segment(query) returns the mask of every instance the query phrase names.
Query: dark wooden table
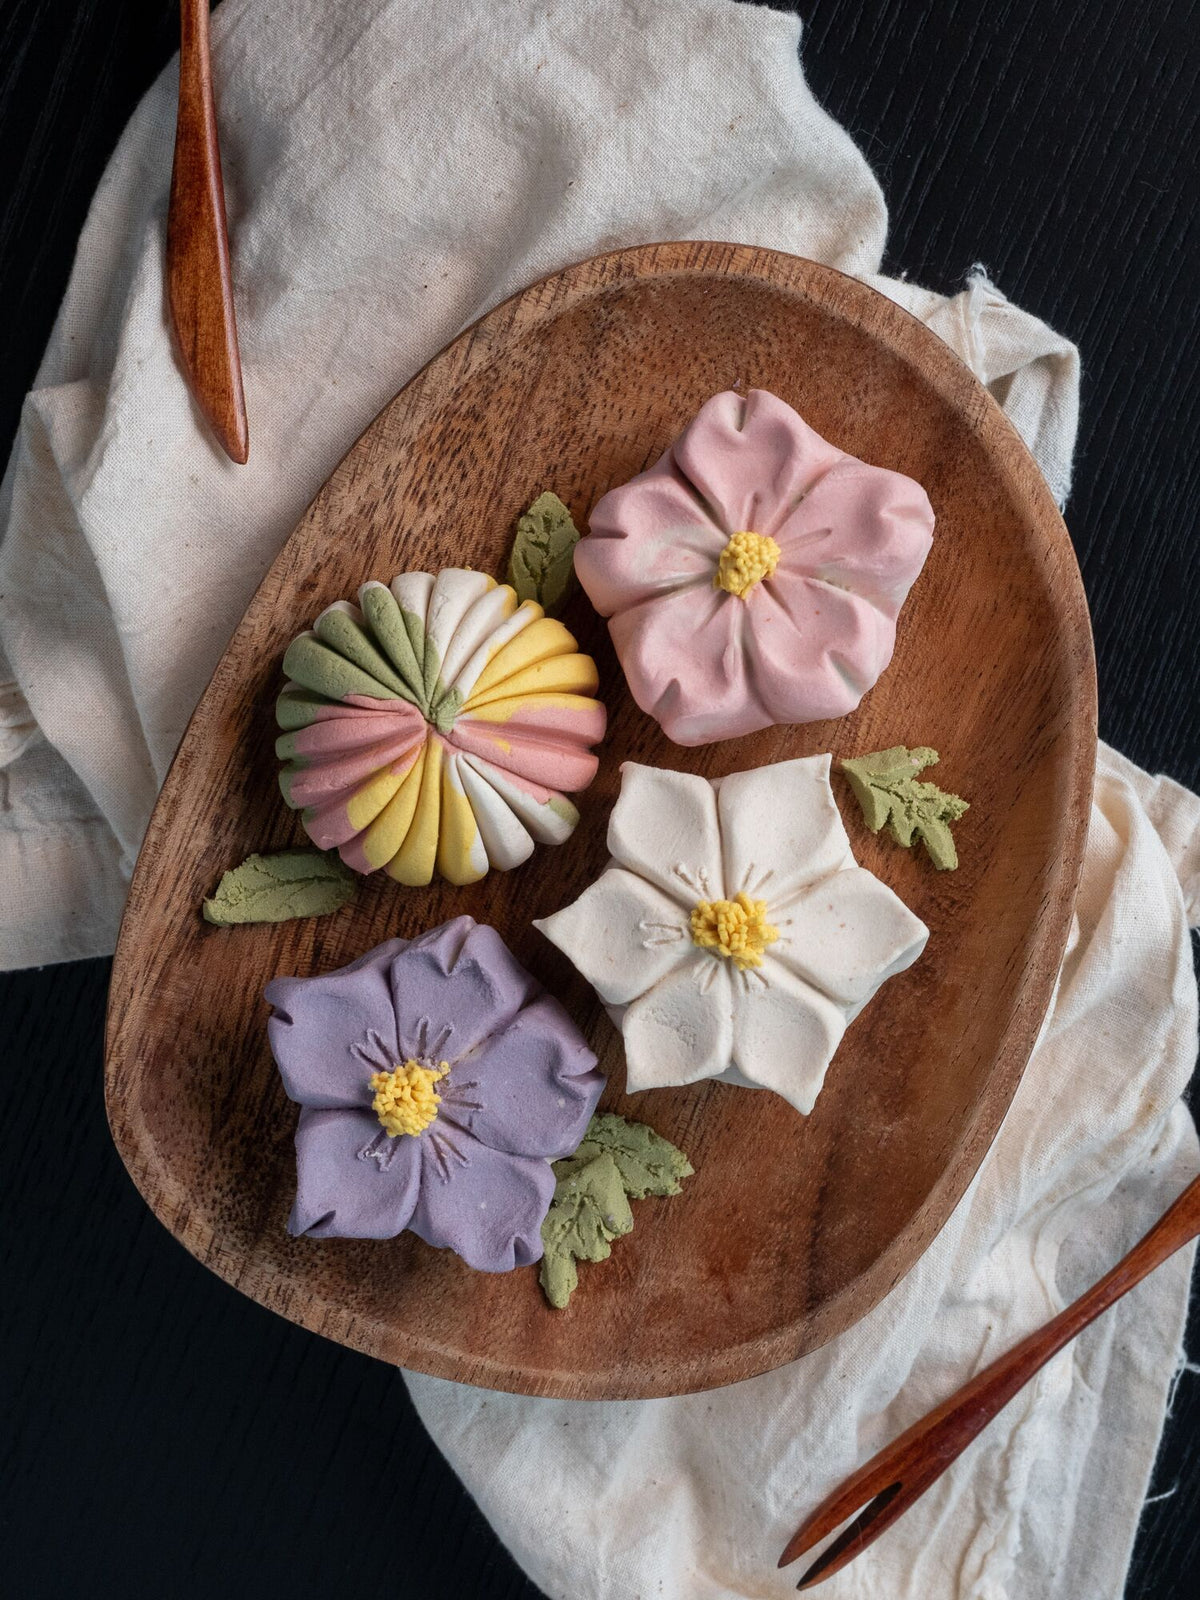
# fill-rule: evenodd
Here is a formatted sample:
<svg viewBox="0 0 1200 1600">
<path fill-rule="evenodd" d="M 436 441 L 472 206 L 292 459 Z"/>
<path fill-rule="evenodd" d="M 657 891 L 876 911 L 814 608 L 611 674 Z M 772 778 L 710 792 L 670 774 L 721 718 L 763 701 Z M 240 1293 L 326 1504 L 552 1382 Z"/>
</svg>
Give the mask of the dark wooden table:
<svg viewBox="0 0 1200 1600">
<path fill-rule="evenodd" d="M 23 1600 L 110 1595 L 320 1600 L 349 1589 L 419 1600 L 535 1600 L 537 1592 L 513 1566 L 424 1434 L 392 1370 L 298 1330 L 239 1296 L 179 1250 L 138 1199 L 108 1141 L 101 1096 L 101 1034 L 108 964 L 98 961 L 0 978 L 0 1167 L 6 1219 L 0 1232 L 2 1369 L 14 1388 L 11 1417 L 0 1436 L 0 1536 L 5 1590 Z M 1143 765 L 1200 788 L 1200 433 L 1196 226 L 1200 32 L 1190 0 L 1040 0 L 969 5 L 958 0 L 803 0 L 806 71 L 825 105 L 859 140 L 884 184 L 894 221 L 887 269 L 949 291 L 981 260 L 1009 296 L 1073 338 L 1084 352 L 1083 420 L 1070 522 L 1096 624 L 1103 735 Z M 0 18 L 0 439 L 10 440 L 64 287 L 88 201 L 127 116 L 175 46 L 175 12 L 170 0 L 9 0 Z M 1127 1593 L 1162 1600 L 1195 1593 L 1200 1551 L 1200 1382 L 1185 1376 L 1176 1397 Z"/>
</svg>

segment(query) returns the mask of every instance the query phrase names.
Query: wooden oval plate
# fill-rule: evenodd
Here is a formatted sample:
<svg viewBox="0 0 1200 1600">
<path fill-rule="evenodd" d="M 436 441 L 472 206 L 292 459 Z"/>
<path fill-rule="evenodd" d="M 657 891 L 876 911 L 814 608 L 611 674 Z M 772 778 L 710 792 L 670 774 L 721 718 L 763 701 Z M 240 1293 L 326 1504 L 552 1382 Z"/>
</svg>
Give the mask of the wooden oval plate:
<svg viewBox="0 0 1200 1600">
<path fill-rule="evenodd" d="M 1096 737 L 1094 664 L 1086 607 L 1072 547 L 1046 486 L 1018 436 L 965 366 L 925 327 L 863 284 L 804 260 L 744 246 L 690 243 L 637 248 L 589 261 L 531 286 L 468 330 L 411 381 L 357 442 L 321 490 L 257 592 L 189 726 L 149 826 L 122 926 L 109 1000 L 106 1081 L 110 1122 L 121 1156 L 156 1215 L 197 1257 L 247 1294 L 306 1327 L 407 1368 L 502 1389 L 570 1398 L 650 1397 L 745 1379 L 805 1353 L 861 1318 L 915 1263 L 966 1188 L 1009 1105 L 1047 1006 L 1065 945 L 1088 819 Z M 571 841 L 469 888 L 404 889 L 377 873 L 336 916 L 222 932 L 201 921 L 200 901 L 246 853 L 299 843 L 303 834 L 277 793 L 273 714 L 284 647 L 328 603 L 405 569 L 467 565 L 502 574 L 517 515 L 547 487 L 567 501 L 581 527 L 598 496 L 650 464 L 710 395 L 735 386 L 772 389 L 842 449 L 920 480 L 938 515 L 933 552 L 904 610 L 894 662 L 854 716 L 688 750 L 673 746 L 629 698 L 602 622 L 578 595 L 563 618 L 597 660 L 611 719 L 600 770 Z M 391 1242 L 291 1240 L 283 1230 L 294 1188 L 294 1107 L 285 1098 L 267 1046 L 264 987 L 273 975 L 327 972 L 395 934 L 411 935 L 464 911 L 493 926 L 584 1027 L 610 1080 L 603 1104 L 650 1123 L 689 1153 L 697 1170 L 680 1198 L 637 1203 L 635 1229 L 603 1265 L 587 1266 L 568 1310 L 547 1309 L 533 1269 L 487 1277 L 406 1234 Z M 962 864 L 953 874 L 868 833 L 840 779 L 837 792 L 858 859 L 894 888 L 932 929 L 923 959 L 886 986 L 848 1033 L 808 1120 L 773 1095 L 715 1083 L 624 1098 L 621 1043 L 590 989 L 529 923 L 572 900 L 604 867 L 606 822 L 625 758 L 716 775 L 823 750 L 849 756 L 901 742 L 941 750 L 940 779 L 973 802 L 956 831 Z"/>
</svg>

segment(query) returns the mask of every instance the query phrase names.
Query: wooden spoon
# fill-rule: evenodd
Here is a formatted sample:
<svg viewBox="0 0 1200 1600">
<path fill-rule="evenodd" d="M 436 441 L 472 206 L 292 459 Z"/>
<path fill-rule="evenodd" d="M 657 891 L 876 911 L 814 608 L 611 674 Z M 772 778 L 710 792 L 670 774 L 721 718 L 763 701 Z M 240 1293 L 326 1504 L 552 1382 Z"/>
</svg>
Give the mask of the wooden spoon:
<svg viewBox="0 0 1200 1600">
<path fill-rule="evenodd" d="M 781 1568 L 816 1546 L 857 1510 L 859 1515 L 804 1574 L 797 1589 L 809 1589 L 843 1568 L 894 1523 L 936 1480 L 1011 1399 L 1057 1353 L 1096 1318 L 1200 1232 L 1200 1181 L 1198 1177 L 1124 1258 L 1079 1299 L 995 1361 L 882 1450 L 835 1489 L 803 1522 L 779 1558 Z"/>
<path fill-rule="evenodd" d="M 208 0 L 180 0 L 181 32 L 177 126 L 167 228 L 167 290 L 171 319 L 188 385 L 222 447 L 235 462 L 243 465 L 248 460 L 249 443 L 232 288 L 224 198 L 210 64 Z"/>
</svg>

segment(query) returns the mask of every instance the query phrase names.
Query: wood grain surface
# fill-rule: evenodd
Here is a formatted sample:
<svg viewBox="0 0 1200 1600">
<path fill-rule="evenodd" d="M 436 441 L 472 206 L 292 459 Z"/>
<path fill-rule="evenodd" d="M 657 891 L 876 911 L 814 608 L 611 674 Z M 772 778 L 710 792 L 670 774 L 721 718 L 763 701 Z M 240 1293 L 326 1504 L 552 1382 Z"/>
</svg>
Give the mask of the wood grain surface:
<svg viewBox="0 0 1200 1600">
<path fill-rule="evenodd" d="M 870 288 L 811 262 L 745 247 L 692 243 L 646 247 L 593 260 L 532 286 L 465 333 L 401 391 L 335 470 L 263 582 L 192 720 L 151 822 L 127 906 L 111 987 L 107 1074 L 109 1116 L 121 1155 L 157 1215 L 201 1259 L 263 1303 L 319 1331 L 407 1367 L 492 1387 L 578 1398 L 666 1395 L 739 1380 L 814 1348 L 864 1314 L 918 1258 L 965 1188 L 1006 1110 L 1041 1022 L 1065 944 L 1090 804 L 1095 744 L 1095 670 L 1082 587 L 1066 530 L 1023 443 L 967 368 L 927 329 Z M 903 613 L 894 663 L 854 716 L 683 751 L 632 703 L 600 620 L 581 594 L 564 618 L 597 659 L 611 723 L 581 825 L 568 844 L 467 888 L 404 889 L 378 873 L 332 918 L 218 932 L 200 921 L 198 905 L 228 865 L 298 833 L 278 796 L 271 723 L 285 645 L 328 603 L 402 570 L 465 564 L 502 572 L 517 514 L 547 486 L 563 496 L 582 525 L 599 494 L 649 465 L 711 394 L 726 387 L 768 387 L 841 448 L 921 481 L 937 515 L 934 549 Z M 584 1279 L 566 1312 L 546 1308 L 533 1271 L 483 1276 L 407 1234 L 389 1242 L 290 1240 L 282 1228 L 294 1188 L 294 1121 L 266 1046 L 263 989 L 274 974 L 328 972 L 396 933 L 411 936 L 463 911 L 493 926 L 584 1027 L 610 1081 L 605 1105 L 650 1122 L 689 1153 L 698 1172 L 676 1204 L 644 1208 L 634 1235 Z M 901 742 L 941 750 L 943 780 L 973 800 L 957 834 L 962 865 L 952 874 L 867 833 L 842 795 L 856 853 L 931 926 L 930 944 L 916 967 L 887 984 L 844 1041 L 812 1116 L 801 1119 L 782 1099 L 714 1082 L 624 1099 L 621 1043 L 592 990 L 529 924 L 575 897 L 604 869 L 606 824 L 624 759 L 717 775 L 827 750 L 844 756 Z"/>
<path fill-rule="evenodd" d="M 100 960 L 0 976 L 4 1045 L 0 1158 L 6 1173 L 0 1271 L 19 1291 L 0 1297 L 0 1345 L 5 1372 L 18 1375 L 0 1439 L 6 1575 L 17 1592 L 36 1597 L 134 1592 L 200 1600 L 220 1595 L 326 1600 L 351 1581 L 406 1600 L 540 1600 L 427 1437 L 393 1369 L 269 1314 L 181 1251 L 135 1191 L 114 1150 L 103 1111 L 101 1046 L 109 962 Z M 978 259 L 1007 294 L 1079 343 L 1084 363 L 1080 445 L 1068 520 L 1091 606 L 1098 658 L 1101 734 L 1145 767 L 1200 786 L 1200 560 L 1194 531 L 1200 519 L 1200 391 L 1195 382 L 1197 328 L 1191 287 L 1200 271 L 1200 238 L 1188 222 L 1200 156 L 1200 44 L 1191 0 L 1163 0 L 1133 28 L 1123 0 L 997 0 L 987 8 L 933 0 L 800 0 L 804 71 L 822 103 L 854 135 L 881 179 L 892 218 L 886 269 L 951 293 Z M 11 0 L 0 12 L 0 271 L 8 314 L 0 328 L 0 439 L 11 441 L 26 390 L 33 385 L 96 185 L 121 128 L 178 43 L 175 1 Z M 1174 1600 L 1191 1592 L 1200 1551 L 1200 1382 L 1185 1372 L 1175 1392 L 1133 1558 L 1126 1600 Z M 369 1514 L 383 1482 L 406 1509 L 404 1560 L 397 1561 L 395 1522 Z M 1081 1361 L 1104 1349 L 1104 1324 L 1080 1336 Z M 1200 1350 L 1200 1298 L 1194 1300 L 1189 1349 Z M 1142 1205 L 1125 1245 L 1155 1219 Z M 70 1495 L 72 1536 L 64 1539 L 62 1507 Z M 1080 1286 L 1109 1263 L 1087 1262 Z"/>
</svg>

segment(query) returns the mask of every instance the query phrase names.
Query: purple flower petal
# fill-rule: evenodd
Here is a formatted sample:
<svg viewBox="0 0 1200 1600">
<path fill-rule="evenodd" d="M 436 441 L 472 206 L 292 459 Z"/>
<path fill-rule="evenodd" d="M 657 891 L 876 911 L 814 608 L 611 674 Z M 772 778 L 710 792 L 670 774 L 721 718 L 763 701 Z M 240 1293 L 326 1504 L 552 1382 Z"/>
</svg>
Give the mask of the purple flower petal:
<svg viewBox="0 0 1200 1600">
<path fill-rule="evenodd" d="M 393 940 L 337 972 L 309 979 L 279 978 L 269 986 L 271 1043 L 289 1094 L 302 1104 L 296 1140 L 299 1189 L 288 1230 L 296 1234 L 388 1238 L 408 1226 L 435 1247 L 450 1247 L 479 1270 L 503 1271 L 541 1258 L 540 1229 L 556 1185 L 549 1159 L 570 1153 L 580 1141 L 604 1083 L 592 1054 L 569 1016 L 516 961 L 495 931 L 464 915 L 411 942 Z M 451 1073 L 438 1084 L 442 1102 L 434 1120 L 419 1135 L 388 1138 L 371 1109 L 370 1074 L 407 1058 L 450 1061 Z"/>
<path fill-rule="evenodd" d="M 456 1062 L 443 1088 L 440 1118 L 458 1125 L 490 1148 L 522 1156 L 555 1159 L 573 1153 L 581 1141 L 606 1080 L 596 1069 L 596 1058 L 562 1007 L 552 997 L 544 995 L 523 1009 L 505 1031 L 486 1040 L 472 1053 Z"/>
<path fill-rule="evenodd" d="M 555 1189 L 555 1176 L 548 1162 L 504 1154 L 487 1148 L 462 1130 L 443 1125 L 440 1118 L 420 1138 L 423 1166 L 419 1200 L 408 1226 L 431 1246 L 453 1249 L 470 1266 L 481 1271 L 502 1272 L 537 1261 L 543 1253 L 541 1227 Z"/>
<path fill-rule="evenodd" d="M 455 1061 L 489 1036 L 505 1029 L 521 1008 L 542 991 L 537 983 L 518 963 L 494 929 L 462 915 L 413 941 L 391 962 L 390 981 L 401 1056 Z"/>
<path fill-rule="evenodd" d="M 290 1234 L 318 1237 L 356 1237 L 384 1239 L 396 1236 L 409 1224 L 417 1200 L 422 1168 L 421 1138 L 403 1136 L 389 1140 L 371 1112 L 341 1109 L 325 1110 L 301 1109 L 295 1143 L 297 1154 L 297 1194 L 288 1225 Z"/>
<path fill-rule="evenodd" d="M 398 1060 L 396 1020 L 388 976 L 390 962 L 404 950 L 407 940 L 393 940 L 342 969 L 313 978 L 280 977 L 268 984 L 264 997 L 276 1009 L 268 1022 L 268 1038 L 289 1098 L 314 1109 L 370 1105 L 369 1079 L 374 1068 L 358 1052 L 377 1040 L 375 1052 L 384 1068 Z"/>
</svg>

